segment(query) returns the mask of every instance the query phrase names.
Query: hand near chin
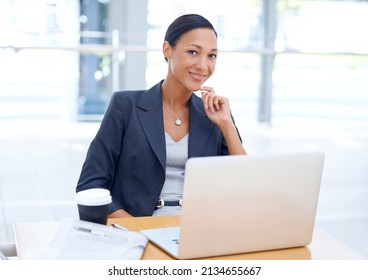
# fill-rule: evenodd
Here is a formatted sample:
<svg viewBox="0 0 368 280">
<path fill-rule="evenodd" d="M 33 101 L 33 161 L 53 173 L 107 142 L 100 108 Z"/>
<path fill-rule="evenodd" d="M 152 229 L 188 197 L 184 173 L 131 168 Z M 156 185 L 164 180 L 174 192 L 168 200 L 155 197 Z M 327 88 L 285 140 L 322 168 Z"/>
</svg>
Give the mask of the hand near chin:
<svg viewBox="0 0 368 280">
<path fill-rule="evenodd" d="M 230 123 L 232 124 L 232 120 L 230 111 L 230 107 L 228 98 L 221 96 L 217 95 L 212 87 L 205 86 L 201 88 L 202 99 L 206 114 L 209 119 L 219 127 L 226 125 Z"/>
</svg>

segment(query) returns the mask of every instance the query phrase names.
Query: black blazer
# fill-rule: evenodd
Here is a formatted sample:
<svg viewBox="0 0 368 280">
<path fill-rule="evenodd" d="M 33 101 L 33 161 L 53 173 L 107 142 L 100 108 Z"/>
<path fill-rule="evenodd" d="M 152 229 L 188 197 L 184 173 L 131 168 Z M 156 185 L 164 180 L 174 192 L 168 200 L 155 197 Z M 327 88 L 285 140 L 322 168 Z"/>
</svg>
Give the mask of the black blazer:
<svg viewBox="0 0 368 280">
<path fill-rule="evenodd" d="M 163 118 L 161 81 L 150 89 L 138 91 L 124 91 L 114 93 L 99 130 L 91 144 L 87 153 L 86 159 L 83 165 L 76 191 L 99 187 L 109 189 L 113 199 L 109 209 L 110 213 L 119 209 L 123 209 L 134 216 L 148 216 L 152 215 L 160 195 L 165 180 L 166 158 L 166 150 Z M 188 157 L 197 157 L 223 155 L 229 154 L 226 143 L 219 129 L 206 116 L 201 98 L 192 93 L 189 103 L 190 119 Z"/>
</svg>

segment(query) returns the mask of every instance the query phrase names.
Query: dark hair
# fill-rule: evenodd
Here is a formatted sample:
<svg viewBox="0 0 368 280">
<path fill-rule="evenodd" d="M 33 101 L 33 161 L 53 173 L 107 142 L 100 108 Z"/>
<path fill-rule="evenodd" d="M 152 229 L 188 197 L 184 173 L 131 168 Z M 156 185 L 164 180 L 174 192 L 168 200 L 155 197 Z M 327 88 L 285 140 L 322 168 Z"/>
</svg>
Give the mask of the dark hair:
<svg viewBox="0 0 368 280">
<path fill-rule="evenodd" d="M 183 34 L 193 29 L 200 28 L 208 28 L 214 31 L 216 37 L 217 37 L 217 33 L 215 29 L 211 23 L 204 17 L 197 14 L 187 14 L 179 17 L 172 22 L 168 28 L 166 32 L 164 40 L 168 42 L 172 46 L 170 47 L 175 47 L 178 41 Z"/>
</svg>

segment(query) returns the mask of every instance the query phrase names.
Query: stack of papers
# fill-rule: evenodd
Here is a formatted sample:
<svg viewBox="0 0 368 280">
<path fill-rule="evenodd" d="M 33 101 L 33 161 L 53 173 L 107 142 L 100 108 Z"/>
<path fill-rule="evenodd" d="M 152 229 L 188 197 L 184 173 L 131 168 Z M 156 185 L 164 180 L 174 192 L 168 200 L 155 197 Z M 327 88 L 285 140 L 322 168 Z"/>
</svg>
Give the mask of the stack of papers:
<svg viewBox="0 0 368 280">
<path fill-rule="evenodd" d="M 119 229 L 99 224 L 66 218 L 61 223 L 55 237 L 42 251 L 36 258 L 42 260 L 112 260 L 119 259 L 136 260 L 140 259 L 144 251 L 148 241 L 146 237 L 139 233 Z"/>
</svg>

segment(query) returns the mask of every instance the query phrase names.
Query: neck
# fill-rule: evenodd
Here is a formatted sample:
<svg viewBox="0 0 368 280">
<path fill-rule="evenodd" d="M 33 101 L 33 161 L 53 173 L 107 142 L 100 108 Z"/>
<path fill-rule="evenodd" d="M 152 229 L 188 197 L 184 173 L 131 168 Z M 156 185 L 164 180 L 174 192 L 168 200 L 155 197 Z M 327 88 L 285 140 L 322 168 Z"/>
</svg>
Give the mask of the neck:
<svg viewBox="0 0 368 280">
<path fill-rule="evenodd" d="M 165 80 L 162 85 L 162 101 L 165 106 L 172 109 L 172 111 L 176 111 L 179 110 L 184 107 L 187 107 L 188 105 L 189 100 L 192 94 L 192 92 L 185 88 L 176 85 L 172 85 L 168 82 Z"/>
</svg>

